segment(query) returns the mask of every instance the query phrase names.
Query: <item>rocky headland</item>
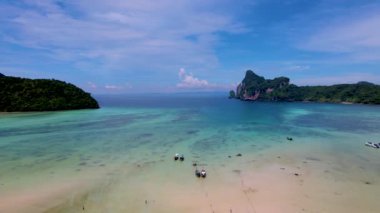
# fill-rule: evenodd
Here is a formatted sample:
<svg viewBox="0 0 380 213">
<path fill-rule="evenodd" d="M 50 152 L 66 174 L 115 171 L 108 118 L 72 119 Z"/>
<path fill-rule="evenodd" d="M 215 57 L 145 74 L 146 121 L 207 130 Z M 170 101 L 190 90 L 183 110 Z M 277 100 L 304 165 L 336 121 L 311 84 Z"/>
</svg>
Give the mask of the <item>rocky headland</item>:
<svg viewBox="0 0 380 213">
<path fill-rule="evenodd" d="M 229 98 L 235 98 L 247 101 L 294 101 L 317 102 L 346 103 L 376 104 L 380 104 L 380 86 L 367 82 L 359 82 L 355 84 L 340 84 L 329 86 L 298 86 L 290 83 L 290 79 L 286 77 L 279 77 L 272 79 L 267 79 L 254 73 L 253 71 L 248 70 L 242 82 L 237 86 L 236 91 L 232 90 L 231 89 Z"/>
</svg>

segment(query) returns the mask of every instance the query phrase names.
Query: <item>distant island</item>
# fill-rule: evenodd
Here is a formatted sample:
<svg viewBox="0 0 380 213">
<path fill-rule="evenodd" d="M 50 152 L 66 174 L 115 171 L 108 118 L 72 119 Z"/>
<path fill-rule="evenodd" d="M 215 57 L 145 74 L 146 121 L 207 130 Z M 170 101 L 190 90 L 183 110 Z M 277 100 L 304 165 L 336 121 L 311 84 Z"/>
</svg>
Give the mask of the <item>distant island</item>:
<svg viewBox="0 0 380 213">
<path fill-rule="evenodd" d="M 241 100 L 254 101 L 295 101 L 318 102 L 345 103 L 377 104 L 380 104 L 380 86 L 367 82 L 359 82 L 355 84 L 341 84 L 329 86 L 298 86 L 289 83 L 289 78 L 285 77 L 280 77 L 272 79 L 267 79 L 254 73 L 253 71 L 248 70 L 242 82 L 237 86 L 236 91 L 232 90 L 231 89 L 229 98 L 236 98 Z"/>
<path fill-rule="evenodd" d="M 94 109 L 99 108 L 97 101 L 88 93 L 85 92 L 81 89 L 72 84 L 57 80 L 41 79 L 31 79 L 6 76 L 0 73 L 0 112 L 41 111 L 71 110 L 78 109 Z"/>
</svg>

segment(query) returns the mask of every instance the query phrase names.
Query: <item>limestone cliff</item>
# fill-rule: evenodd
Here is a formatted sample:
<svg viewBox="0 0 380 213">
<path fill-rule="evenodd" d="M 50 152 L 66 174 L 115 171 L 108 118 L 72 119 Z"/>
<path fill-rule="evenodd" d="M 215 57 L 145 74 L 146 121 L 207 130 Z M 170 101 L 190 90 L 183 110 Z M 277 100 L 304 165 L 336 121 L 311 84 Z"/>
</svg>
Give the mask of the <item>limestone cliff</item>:
<svg viewBox="0 0 380 213">
<path fill-rule="evenodd" d="M 359 82 L 355 84 L 341 84 L 329 86 L 298 86 L 289 83 L 289 78 L 285 77 L 280 77 L 272 79 L 267 79 L 254 73 L 253 71 L 248 70 L 243 80 L 237 87 L 235 97 L 241 100 L 254 101 L 260 100 L 271 101 L 299 101 L 322 102 L 345 103 L 379 104 L 380 104 L 380 86 L 367 82 Z M 232 93 L 230 92 L 230 98 Z"/>
</svg>

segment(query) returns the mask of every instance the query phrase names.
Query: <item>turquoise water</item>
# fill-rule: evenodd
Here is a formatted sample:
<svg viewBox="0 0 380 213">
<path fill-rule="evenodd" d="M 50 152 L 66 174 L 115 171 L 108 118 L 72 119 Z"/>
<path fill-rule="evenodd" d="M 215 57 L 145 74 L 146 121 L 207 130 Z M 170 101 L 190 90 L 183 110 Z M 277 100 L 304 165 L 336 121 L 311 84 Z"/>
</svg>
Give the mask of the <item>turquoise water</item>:
<svg viewBox="0 0 380 213">
<path fill-rule="evenodd" d="M 325 162 L 322 168 L 336 171 L 334 178 L 353 181 L 369 181 L 373 184 L 380 184 L 380 151 L 363 146 L 366 141 L 380 142 L 380 107 L 376 106 L 307 103 L 287 103 L 245 102 L 227 99 L 223 94 L 180 94 L 182 95 L 98 96 L 102 108 L 97 110 L 27 113 L 8 113 L 0 115 L 0 188 L 9 191 L 24 187 L 29 187 L 36 182 L 42 182 L 68 175 L 75 177 L 90 170 L 109 171 L 125 166 L 141 166 L 153 164 L 163 172 L 171 171 L 167 167 L 175 152 L 185 153 L 186 162 L 197 162 L 205 168 L 212 168 L 217 171 L 226 167 L 225 162 L 229 155 L 234 158 L 237 153 L 242 153 L 243 157 L 250 156 L 255 159 L 269 151 L 280 155 L 282 151 L 300 148 L 305 151 L 298 152 L 298 161 Z M 192 168 L 188 165 L 189 178 L 193 178 Z M 285 137 L 292 137 L 294 141 L 288 142 Z M 160 173 L 151 172 L 158 178 Z"/>
</svg>

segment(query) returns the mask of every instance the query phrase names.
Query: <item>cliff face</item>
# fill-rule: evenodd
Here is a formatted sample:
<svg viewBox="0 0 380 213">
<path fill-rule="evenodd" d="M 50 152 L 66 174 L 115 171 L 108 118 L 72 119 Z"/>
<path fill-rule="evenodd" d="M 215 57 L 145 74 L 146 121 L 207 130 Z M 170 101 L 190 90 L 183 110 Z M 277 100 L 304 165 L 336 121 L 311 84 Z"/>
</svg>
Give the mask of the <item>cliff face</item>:
<svg viewBox="0 0 380 213">
<path fill-rule="evenodd" d="M 356 84 L 342 84 L 330 86 L 297 86 L 289 83 L 289 78 L 285 77 L 280 77 L 272 79 L 266 79 L 261 76 L 259 76 L 252 71 L 248 70 L 243 80 L 237 87 L 235 97 L 242 100 L 254 101 L 258 100 L 275 101 L 300 101 L 323 102 L 328 102 L 339 103 L 344 102 L 370 104 L 380 104 L 380 86 L 366 82 L 360 82 Z"/>
<path fill-rule="evenodd" d="M 0 111 L 6 112 L 23 111 L 46 111 L 63 110 L 99 108 L 97 101 L 89 94 L 72 84 L 57 80 L 39 79 L 34 80 L 30 79 L 14 77 L 10 77 L 0 74 Z"/>
<path fill-rule="evenodd" d="M 284 77 L 280 77 L 273 79 L 266 79 L 263 77 L 259 76 L 249 69 L 241 83 L 237 86 L 236 93 L 236 97 L 243 100 L 254 100 L 267 99 L 276 98 L 271 94 L 274 92 L 280 91 L 280 90 L 289 86 L 289 78 Z"/>
</svg>

